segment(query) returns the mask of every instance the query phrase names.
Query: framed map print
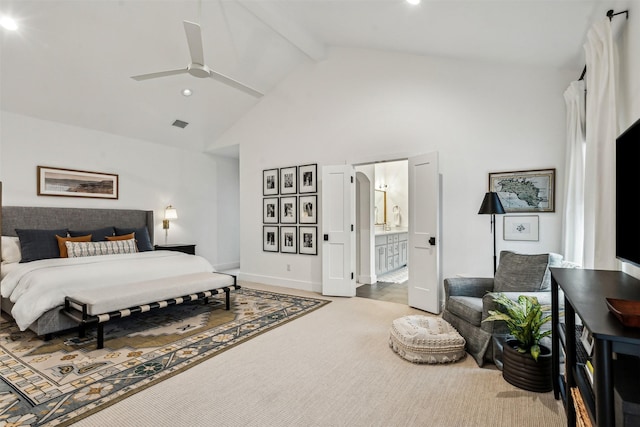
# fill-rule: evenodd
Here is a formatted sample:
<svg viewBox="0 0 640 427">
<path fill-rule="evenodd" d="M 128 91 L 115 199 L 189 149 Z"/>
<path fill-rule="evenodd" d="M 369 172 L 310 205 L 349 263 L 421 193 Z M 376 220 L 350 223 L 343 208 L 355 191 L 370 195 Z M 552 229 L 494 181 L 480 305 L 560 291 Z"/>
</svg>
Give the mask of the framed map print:
<svg viewBox="0 0 640 427">
<path fill-rule="evenodd" d="M 541 170 L 535 170 L 489 173 L 489 191 L 497 193 L 504 208 L 507 213 L 548 212 L 555 212 L 555 169 L 545 169 Z"/>
</svg>

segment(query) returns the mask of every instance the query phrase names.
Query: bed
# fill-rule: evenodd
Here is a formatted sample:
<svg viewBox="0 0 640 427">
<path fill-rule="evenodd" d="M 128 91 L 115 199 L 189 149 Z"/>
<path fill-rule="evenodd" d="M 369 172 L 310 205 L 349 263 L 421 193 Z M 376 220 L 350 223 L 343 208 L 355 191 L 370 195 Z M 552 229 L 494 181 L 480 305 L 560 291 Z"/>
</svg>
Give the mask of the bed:
<svg viewBox="0 0 640 427">
<path fill-rule="evenodd" d="M 24 230 L 35 231 L 64 229 L 71 230 L 103 230 L 106 225 L 115 230 L 142 230 L 148 233 L 145 251 L 141 246 L 145 239 L 136 239 L 134 243 L 124 239 L 109 244 L 136 244 L 140 247 L 125 253 L 83 257 L 55 258 L 37 259 L 31 262 L 5 263 L 4 256 L 6 251 L 4 247 L 0 287 L 2 295 L 1 310 L 14 319 L 21 330 L 31 329 L 38 335 L 50 338 L 53 333 L 77 327 L 78 323 L 61 312 L 65 297 L 79 289 L 94 287 L 107 290 L 113 285 L 133 284 L 145 281 L 176 277 L 186 274 L 215 271 L 210 263 L 202 257 L 169 251 L 153 251 L 153 211 L 137 210 L 30 207 L 5 206 L 2 210 L 2 236 L 16 237 L 20 234 L 20 244 L 24 243 Z M 31 252 L 22 246 L 23 260 L 28 259 Z M 66 248 L 72 250 L 79 245 L 89 245 L 93 243 L 74 243 Z M 3 241 L 9 241 L 8 237 L 3 237 Z"/>
</svg>

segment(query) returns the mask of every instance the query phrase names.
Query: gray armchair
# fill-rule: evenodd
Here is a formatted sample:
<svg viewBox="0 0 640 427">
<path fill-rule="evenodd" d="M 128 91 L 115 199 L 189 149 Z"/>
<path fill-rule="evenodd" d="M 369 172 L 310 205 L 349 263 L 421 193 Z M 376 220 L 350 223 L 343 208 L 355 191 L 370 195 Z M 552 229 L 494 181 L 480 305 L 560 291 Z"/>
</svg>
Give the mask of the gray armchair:
<svg viewBox="0 0 640 427">
<path fill-rule="evenodd" d="M 493 301 L 494 294 L 500 292 L 515 300 L 521 295 L 536 296 L 541 304 L 551 304 L 549 267 L 575 267 L 575 264 L 563 262 L 563 256 L 554 253 L 533 255 L 502 251 L 497 271 L 494 278 L 449 278 L 444 280 L 445 294 L 445 307 L 442 318 L 456 328 L 466 341 L 467 350 L 481 367 L 485 361 L 492 361 L 500 370 L 502 366 L 502 345 L 509 333 L 504 321 L 481 322 L 488 317 L 490 310 L 502 310 L 500 306 Z"/>
</svg>

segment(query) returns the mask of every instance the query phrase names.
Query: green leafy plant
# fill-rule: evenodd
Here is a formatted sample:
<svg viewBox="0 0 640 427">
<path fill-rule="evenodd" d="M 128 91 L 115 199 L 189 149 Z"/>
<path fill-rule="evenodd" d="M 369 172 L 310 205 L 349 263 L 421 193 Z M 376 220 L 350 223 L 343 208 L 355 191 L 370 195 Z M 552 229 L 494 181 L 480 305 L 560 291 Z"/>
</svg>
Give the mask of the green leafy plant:
<svg viewBox="0 0 640 427">
<path fill-rule="evenodd" d="M 550 314 L 545 315 L 544 311 L 550 311 L 550 306 L 539 304 L 538 299 L 532 296 L 520 295 L 517 301 L 513 301 L 503 294 L 499 293 L 494 297 L 494 301 L 505 308 L 506 312 L 491 310 L 489 312 L 490 316 L 482 321 L 491 321 L 500 320 L 505 321 L 510 333 L 518 342 L 518 346 L 517 351 L 521 353 L 529 352 L 536 362 L 541 351 L 539 344 L 541 339 L 552 334 L 551 330 L 541 332 L 541 327 L 552 319 Z"/>
</svg>

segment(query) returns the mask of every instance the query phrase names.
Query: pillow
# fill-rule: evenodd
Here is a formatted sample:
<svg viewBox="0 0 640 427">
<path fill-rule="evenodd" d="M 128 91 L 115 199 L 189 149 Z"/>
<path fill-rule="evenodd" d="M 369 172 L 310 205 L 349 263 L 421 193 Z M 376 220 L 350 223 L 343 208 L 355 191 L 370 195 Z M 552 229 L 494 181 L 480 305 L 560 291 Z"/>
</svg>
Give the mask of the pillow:
<svg viewBox="0 0 640 427">
<path fill-rule="evenodd" d="M 60 258 L 67 258 L 68 254 L 67 249 L 65 244 L 67 241 L 76 242 L 90 242 L 92 237 L 91 235 L 82 236 L 74 237 L 61 237 L 56 234 L 56 238 L 58 243 Z"/>
<path fill-rule="evenodd" d="M 82 257 L 101 255 L 110 255 L 117 254 L 136 253 L 136 244 L 134 239 L 127 240 L 112 241 L 96 242 L 75 242 L 69 241 L 65 242 L 69 258 Z"/>
<path fill-rule="evenodd" d="M 19 241 L 19 237 L 9 236 L 1 236 L 1 244 L 2 248 L 1 255 L 1 263 L 18 263 L 21 259 L 21 254 Z"/>
<path fill-rule="evenodd" d="M 91 241 L 97 242 L 98 241 L 106 241 L 106 238 L 114 235 L 115 230 L 113 226 L 108 226 L 110 227 L 106 227 L 92 230 L 80 231 L 73 230 L 69 230 L 69 235 L 72 237 L 77 237 L 81 236 L 92 235 Z"/>
<path fill-rule="evenodd" d="M 123 228 L 115 227 L 115 234 L 118 236 L 135 233 L 138 250 L 139 252 L 150 251 L 154 251 L 153 246 L 151 242 L 148 230 L 146 226 L 138 228 Z"/>
<path fill-rule="evenodd" d="M 47 230 L 25 229 L 17 229 L 15 230 L 19 238 L 21 250 L 21 262 L 23 263 L 43 259 L 58 258 L 60 253 L 55 235 L 66 236 L 68 230 L 66 229 Z"/>
<path fill-rule="evenodd" d="M 500 262 L 494 280 L 494 292 L 533 292 L 540 291 L 544 283 L 545 274 L 549 260 L 549 254 L 539 254 L 535 255 L 527 254 L 520 254 L 508 251 L 502 251 L 500 255 Z"/>
<path fill-rule="evenodd" d="M 124 240 L 135 239 L 135 233 L 129 233 L 129 234 L 113 236 L 107 236 L 106 240 L 107 239 L 109 241 L 115 241 Z"/>
</svg>

